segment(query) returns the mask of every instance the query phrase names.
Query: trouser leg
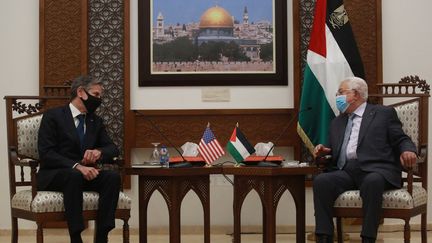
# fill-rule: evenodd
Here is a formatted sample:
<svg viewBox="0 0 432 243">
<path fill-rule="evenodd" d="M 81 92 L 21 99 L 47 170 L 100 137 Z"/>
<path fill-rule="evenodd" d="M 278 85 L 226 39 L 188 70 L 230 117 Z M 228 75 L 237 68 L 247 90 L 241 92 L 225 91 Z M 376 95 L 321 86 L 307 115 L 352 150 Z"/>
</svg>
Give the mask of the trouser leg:
<svg viewBox="0 0 432 243">
<path fill-rule="evenodd" d="M 350 176 L 344 171 L 340 170 L 341 171 L 336 171 L 325 173 L 320 174 L 314 178 L 313 183 L 313 187 L 315 218 L 316 227 L 315 232 L 316 234 L 333 235 L 334 230 L 333 219 L 333 206 L 335 201 L 340 194 L 347 190 L 354 188 L 354 182 Z"/>
<path fill-rule="evenodd" d="M 71 169 L 66 169 L 58 170 L 58 172 L 53 179 L 46 189 L 46 190 L 59 191 L 63 193 L 64 200 L 65 214 L 72 243 L 80 243 L 82 242 L 80 234 L 85 228 L 84 223 L 82 211 L 83 199 L 83 189 L 84 179 L 81 173 L 75 169 L 69 168 Z"/>
<path fill-rule="evenodd" d="M 95 191 L 99 193 L 98 213 L 96 222 L 97 226 L 96 238 L 96 242 L 99 243 L 107 242 L 107 236 L 109 231 L 115 227 L 115 213 L 117 206 L 120 188 L 120 176 L 118 172 L 112 171 L 100 171 L 99 175 L 93 180 L 88 182 L 86 187 L 89 190 Z"/>
<path fill-rule="evenodd" d="M 383 192 L 388 189 L 392 188 L 391 184 L 387 182 L 383 176 L 378 173 L 374 172 L 370 172 L 364 176 L 360 186 L 359 185 L 360 194 L 363 204 L 363 221 L 361 236 L 376 239 L 380 219 L 382 214 L 382 210 Z"/>
</svg>

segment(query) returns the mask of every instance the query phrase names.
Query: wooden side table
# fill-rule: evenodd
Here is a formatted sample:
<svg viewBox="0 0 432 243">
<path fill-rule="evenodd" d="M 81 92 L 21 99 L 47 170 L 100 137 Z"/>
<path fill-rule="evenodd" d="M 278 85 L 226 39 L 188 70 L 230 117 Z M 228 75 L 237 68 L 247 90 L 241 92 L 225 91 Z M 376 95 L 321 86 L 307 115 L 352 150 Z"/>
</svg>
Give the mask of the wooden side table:
<svg viewBox="0 0 432 243">
<path fill-rule="evenodd" d="M 210 243 L 210 193 L 209 186 L 210 182 L 209 178 L 210 174 L 219 174 L 222 168 L 215 168 L 198 167 L 194 168 L 126 168 L 126 173 L 132 175 L 139 175 L 139 243 L 147 243 L 147 210 L 149 201 L 154 191 L 158 190 L 166 201 L 169 213 L 169 221 L 170 243 L 180 243 L 180 220 L 181 204 L 184 197 L 191 189 L 195 192 L 203 205 L 204 219 L 204 243 Z"/>
<path fill-rule="evenodd" d="M 252 189 L 256 190 L 262 202 L 263 208 L 263 242 L 268 243 L 276 243 L 276 213 L 278 202 L 286 189 L 290 192 L 294 200 L 296 207 L 296 243 L 305 243 L 305 179 L 306 175 L 316 173 L 316 167 L 278 168 L 250 167 L 224 167 L 222 173 L 234 175 L 234 200 L 233 204 L 234 220 L 234 243 L 241 243 L 241 208 L 245 198 Z"/>
</svg>

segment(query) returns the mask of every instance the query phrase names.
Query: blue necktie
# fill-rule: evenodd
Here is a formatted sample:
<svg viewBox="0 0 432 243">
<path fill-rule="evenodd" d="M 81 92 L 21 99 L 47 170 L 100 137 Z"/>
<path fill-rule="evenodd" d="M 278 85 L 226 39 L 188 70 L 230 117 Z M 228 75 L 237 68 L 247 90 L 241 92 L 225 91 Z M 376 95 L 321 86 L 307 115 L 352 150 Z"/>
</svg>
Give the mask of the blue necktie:
<svg viewBox="0 0 432 243">
<path fill-rule="evenodd" d="M 81 148 L 83 145 L 84 137 L 85 131 L 84 133 L 85 116 L 84 114 L 81 114 L 77 116 L 77 117 L 79 121 L 79 123 L 76 129 L 77 129 L 77 132 L 80 140 Z"/>
<path fill-rule="evenodd" d="M 352 130 L 353 124 L 353 120 L 355 116 L 353 113 L 349 115 L 347 125 L 345 130 L 344 139 L 341 148 L 338 161 L 337 160 L 337 165 L 339 169 L 343 169 L 344 165 L 345 167 L 347 157 L 346 154 L 347 147 L 350 135 Z"/>
</svg>

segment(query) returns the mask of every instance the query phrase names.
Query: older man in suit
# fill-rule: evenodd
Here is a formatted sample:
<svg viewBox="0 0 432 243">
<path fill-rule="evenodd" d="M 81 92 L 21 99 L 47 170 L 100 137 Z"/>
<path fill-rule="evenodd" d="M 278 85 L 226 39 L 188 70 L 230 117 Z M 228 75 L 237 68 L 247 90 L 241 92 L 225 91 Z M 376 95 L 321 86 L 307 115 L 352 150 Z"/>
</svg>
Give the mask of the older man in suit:
<svg viewBox="0 0 432 243">
<path fill-rule="evenodd" d="M 118 156 L 119 151 L 107 134 L 101 118 L 93 113 L 101 103 L 103 89 L 101 81 L 87 76 L 81 76 L 74 80 L 71 87 L 71 101 L 68 105 L 48 110 L 44 113 L 39 130 L 38 141 L 38 146 L 41 163 L 38 173 L 38 190 L 50 190 L 63 192 L 66 218 L 72 243 L 82 243 L 81 233 L 84 229 L 82 209 L 84 190 L 99 192 L 99 201 L 96 225 L 96 243 L 106 243 L 108 232 L 115 227 L 115 215 L 120 187 L 120 177 L 118 173 L 113 171 L 102 171 L 94 167 L 96 163 L 111 163 L 114 156 Z"/>
<path fill-rule="evenodd" d="M 362 79 L 355 77 L 342 81 L 337 92 L 336 105 L 341 113 L 331 123 L 330 127 L 328 144 L 324 145 L 320 144 L 315 147 L 314 156 L 332 154 L 332 162 L 329 166 L 327 172 L 314 177 L 313 186 L 317 242 L 333 242 L 333 233 L 334 229 L 332 209 L 335 201 L 340 194 L 348 190 L 358 189 L 363 202 L 363 222 L 361 234 L 362 242 L 375 242 L 382 209 L 382 193 L 386 190 L 401 187 L 401 172 L 402 166 L 411 167 L 416 163 L 416 148 L 412 141 L 403 131 L 396 112 L 393 108 L 380 105 L 367 104 L 368 90 L 366 82 Z"/>
</svg>

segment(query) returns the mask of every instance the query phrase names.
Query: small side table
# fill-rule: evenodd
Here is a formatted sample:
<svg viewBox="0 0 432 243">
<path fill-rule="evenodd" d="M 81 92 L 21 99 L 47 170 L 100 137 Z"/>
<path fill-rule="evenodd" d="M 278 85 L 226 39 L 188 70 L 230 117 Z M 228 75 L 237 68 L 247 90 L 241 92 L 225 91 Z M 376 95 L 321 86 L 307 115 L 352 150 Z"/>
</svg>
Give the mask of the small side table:
<svg viewBox="0 0 432 243">
<path fill-rule="evenodd" d="M 210 192 L 209 188 L 210 180 L 209 178 L 210 174 L 219 174 L 222 168 L 215 168 L 198 167 L 194 168 L 126 168 L 126 173 L 132 175 L 139 175 L 139 243 L 147 243 L 147 211 L 150 198 L 154 191 L 158 190 L 166 201 L 169 213 L 169 221 L 170 243 L 180 243 L 180 220 L 181 204 L 184 197 L 191 189 L 195 192 L 203 205 L 204 217 L 204 243 L 210 243 Z"/>
</svg>

